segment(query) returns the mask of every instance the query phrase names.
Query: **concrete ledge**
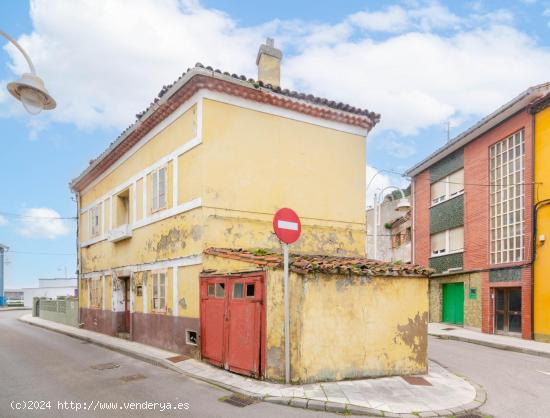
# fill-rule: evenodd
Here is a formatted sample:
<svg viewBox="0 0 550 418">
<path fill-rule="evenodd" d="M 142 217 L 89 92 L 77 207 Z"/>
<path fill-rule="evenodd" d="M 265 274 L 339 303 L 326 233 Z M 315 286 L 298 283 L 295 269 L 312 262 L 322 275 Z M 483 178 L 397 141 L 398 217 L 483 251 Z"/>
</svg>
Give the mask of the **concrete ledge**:
<svg viewBox="0 0 550 418">
<path fill-rule="evenodd" d="M 25 310 L 32 310 L 32 308 L 22 307 L 0 307 L 0 312 L 4 311 L 8 311 Z"/>
</svg>

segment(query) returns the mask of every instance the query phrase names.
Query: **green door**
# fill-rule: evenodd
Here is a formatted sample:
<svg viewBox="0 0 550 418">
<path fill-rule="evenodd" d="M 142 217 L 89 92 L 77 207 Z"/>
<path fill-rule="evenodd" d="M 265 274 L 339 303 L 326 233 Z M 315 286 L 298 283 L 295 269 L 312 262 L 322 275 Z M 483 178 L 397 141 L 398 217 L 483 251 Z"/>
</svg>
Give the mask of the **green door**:
<svg viewBox="0 0 550 418">
<path fill-rule="evenodd" d="M 464 283 L 448 283 L 442 285 L 443 296 L 442 321 L 446 323 L 461 325 L 464 323 Z"/>
</svg>

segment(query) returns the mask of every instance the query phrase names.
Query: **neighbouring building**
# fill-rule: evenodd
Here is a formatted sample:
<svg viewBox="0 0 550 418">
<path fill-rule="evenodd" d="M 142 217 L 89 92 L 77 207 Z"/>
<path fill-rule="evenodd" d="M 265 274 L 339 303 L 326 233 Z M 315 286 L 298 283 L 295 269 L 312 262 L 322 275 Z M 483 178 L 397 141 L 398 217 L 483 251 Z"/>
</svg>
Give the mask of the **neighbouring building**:
<svg viewBox="0 0 550 418">
<path fill-rule="evenodd" d="M 550 279 L 549 275 L 550 269 L 550 244 L 546 242 L 550 239 L 550 118 L 550 95 L 546 95 L 532 106 L 531 112 L 534 116 L 534 197 L 534 209 L 533 216 L 536 228 L 533 243 L 534 275 L 533 302 L 534 338 L 539 341 L 550 342 Z"/>
<path fill-rule="evenodd" d="M 75 297 L 78 293 L 78 278 L 38 278 L 39 283 L 38 287 L 26 288 L 22 288 L 23 294 L 23 302 L 25 307 L 31 308 L 35 297 L 42 298 L 54 299 L 60 296 L 63 297 Z"/>
<path fill-rule="evenodd" d="M 550 92 L 550 83 L 530 88 L 436 151 L 407 172 L 412 178 L 413 212 L 413 262 L 434 268 L 438 272 L 430 283 L 430 320 L 477 328 L 487 333 L 496 333 L 533 338 L 532 292 L 533 286 L 533 222 L 534 192 L 538 202 L 542 197 L 547 176 L 542 161 L 534 182 L 533 168 L 535 140 L 539 141 L 537 152 L 545 150 L 547 145 L 542 143 L 548 131 L 545 116 L 540 112 L 541 124 L 535 124 L 532 105 Z M 548 281 L 541 277 L 539 284 L 542 293 L 534 306 L 548 300 Z M 548 313 L 541 326 L 541 335 L 548 332 Z M 541 133 L 537 140 L 533 127 Z"/>
<path fill-rule="evenodd" d="M 24 293 L 22 289 L 5 289 L 4 294 L 4 301 L 5 305 L 12 306 L 23 306 L 24 304 Z"/>
<path fill-rule="evenodd" d="M 397 210 L 401 194 L 397 192 L 387 195 L 381 204 L 377 206 L 379 213 L 379 218 L 378 225 L 375 225 L 374 208 L 371 207 L 367 209 L 367 256 L 381 261 L 411 263 L 412 259 L 411 247 L 412 225 L 411 211 L 403 212 Z M 377 246 L 376 257 L 374 257 L 375 252 L 374 250 L 375 240 L 374 234 L 377 234 Z M 404 190 L 405 196 L 410 196 L 410 187 Z"/>
<path fill-rule="evenodd" d="M 291 275 L 293 310 L 291 345 L 292 382 L 376 375 L 423 373 L 426 368 L 428 270 L 413 266 L 370 262 L 364 258 L 365 234 L 365 188 L 366 135 L 380 119 L 378 114 L 333 101 L 282 89 L 279 84 L 281 52 L 269 40 L 257 53 L 259 81 L 196 64 L 171 85 L 163 88 L 155 102 L 70 185 L 78 199 L 78 224 L 80 295 L 80 321 L 84 328 L 126 338 L 204 359 L 236 372 L 280 381 L 284 368 L 281 271 L 280 244 L 272 229 L 273 214 L 282 207 L 291 207 L 302 217 L 302 237 L 292 245 Z M 319 358 L 330 357 L 326 370 L 320 368 Z"/>
</svg>

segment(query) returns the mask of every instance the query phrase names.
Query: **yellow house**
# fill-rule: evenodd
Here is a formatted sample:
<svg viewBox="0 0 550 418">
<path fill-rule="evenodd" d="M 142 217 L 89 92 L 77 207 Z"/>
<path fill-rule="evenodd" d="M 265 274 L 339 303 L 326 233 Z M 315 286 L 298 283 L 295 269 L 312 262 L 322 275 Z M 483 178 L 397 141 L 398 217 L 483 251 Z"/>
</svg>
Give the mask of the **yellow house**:
<svg viewBox="0 0 550 418">
<path fill-rule="evenodd" d="M 379 115 L 344 104 L 284 89 L 279 86 L 281 52 L 269 40 L 258 52 L 258 81 L 196 64 L 170 86 L 164 87 L 150 107 L 70 184 L 77 197 L 79 218 L 78 222 L 80 303 L 80 321 L 85 328 L 123 337 L 198 357 L 200 344 L 200 274 L 204 270 L 203 251 L 212 247 L 281 249 L 272 231 L 272 215 L 280 207 L 291 207 L 301 216 L 303 236 L 293 246 L 293 251 L 305 254 L 355 256 L 364 254 L 365 236 L 365 185 L 366 135 L 379 120 Z"/>
<path fill-rule="evenodd" d="M 532 106 L 532 111 L 535 116 L 534 173 L 534 209 L 536 230 L 534 240 L 534 278 L 533 301 L 533 330 L 535 340 L 546 342 L 550 342 L 550 243 L 546 241 L 550 240 L 550 111 L 550 96 L 547 95 Z"/>
</svg>

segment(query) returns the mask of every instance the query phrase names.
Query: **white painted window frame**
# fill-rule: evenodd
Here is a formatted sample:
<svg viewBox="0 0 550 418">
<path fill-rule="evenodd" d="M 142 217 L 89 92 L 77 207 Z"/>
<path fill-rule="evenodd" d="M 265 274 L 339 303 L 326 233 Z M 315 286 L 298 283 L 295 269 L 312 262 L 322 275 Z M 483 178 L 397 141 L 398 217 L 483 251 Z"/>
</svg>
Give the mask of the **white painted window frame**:
<svg viewBox="0 0 550 418">
<path fill-rule="evenodd" d="M 167 276 L 167 269 L 161 269 L 157 270 L 151 271 L 152 283 L 152 291 L 151 295 L 152 299 L 152 311 L 158 313 L 166 313 L 167 311 Z M 156 308 L 155 305 L 155 291 L 157 294 L 157 299 L 161 300 L 160 294 L 160 290 L 161 276 L 163 276 L 164 297 L 162 298 L 164 301 L 164 306 Z"/>
</svg>

